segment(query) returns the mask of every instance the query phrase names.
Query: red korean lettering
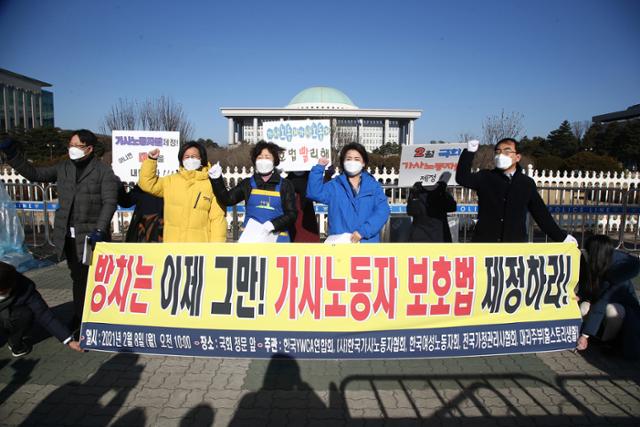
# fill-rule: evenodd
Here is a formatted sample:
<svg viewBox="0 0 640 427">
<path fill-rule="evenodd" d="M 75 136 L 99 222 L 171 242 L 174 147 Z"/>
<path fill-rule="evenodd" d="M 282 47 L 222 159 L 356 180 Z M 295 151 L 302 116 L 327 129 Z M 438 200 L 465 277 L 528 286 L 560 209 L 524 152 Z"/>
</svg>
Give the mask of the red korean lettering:
<svg viewBox="0 0 640 427">
<path fill-rule="evenodd" d="M 437 302 L 430 307 L 430 315 L 449 315 L 451 310 L 450 304 L 445 303 L 445 297 L 449 294 L 452 285 L 451 272 L 451 261 L 448 261 L 445 257 L 441 256 L 438 260 L 434 261 L 432 266 L 433 270 L 433 278 L 432 283 L 434 292 L 437 297 Z"/>
<path fill-rule="evenodd" d="M 120 312 L 125 312 L 127 299 L 132 280 L 132 265 L 134 260 L 134 256 L 129 256 L 121 255 L 116 260 L 116 265 L 118 268 L 118 274 L 112 289 L 107 299 L 107 304 L 110 305 L 115 302 L 118 307 Z"/>
<path fill-rule="evenodd" d="M 110 282 L 111 277 L 115 269 L 115 264 L 113 259 L 113 255 L 107 254 L 102 254 L 97 257 L 94 273 L 94 285 L 91 297 L 91 312 L 99 312 L 104 306 L 107 300 L 107 289 L 106 285 Z"/>
<path fill-rule="evenodd" d="M 408 258 L 408 292 L 414 296 L 414 302 L 407 305 L 407 316 L 427 316 L 427 304 L 422 302 L 424 297 L 428 294 L 429 272 L 429 257 L 419 258 Z"/>
<path fill-rule="evenodd" d="M 475 257 L 455 257 L 455 287 L 456 289 L 454 303 L 454 316 L 467 316 L 471 315 L 473 304 L 475 288 Z"/>
<path fill-rule="evenodd" d="M 371 259 L 368 257 L 351 257 L 351 278 L 353 279 L 350 283 L 350 292 L 355 294 L 351 297 L 350 308 L 351 316 L 357 321 L 364 321 L 369 317 L 371 309 L 371 301 L 369 295 L 372 289 L 371 276 Z"/>
<path fill-rule="evenodd" d="M 340 293 L 346 291 L 346 279 L 335 278 L 333 277 L 334 265 L 334 261 L 333 257 L 326 257 L 326 288 L 331 294 L 331 303 L 325 305 L 325 317 L 346 317 L 346 305 L 340 303 Z"/>
<path fill-rule="evenodd" d="M 322 270 L 321 264 L 322 262 L 322 257 L 313 257 L 307 256 L 304 258 L 305 266 L 305 270 L 302 293 L 298 307 L 298 312 L 301 316 L 304 313 L 305 307 L 308 307 L 310 313 L 313 315 L 314 319 L 320 319 L 322 313 L 321 308 L 321 293 L 323 285 Z M 313 271 L 311 271 L 311 261 L 314 261 L 313 265 L 314 265 Z"/>
<path fill-rule="evenodd" d="M 305 163 L 308 161 L 309 155 L 309 150 L 307 146 L 303 146 L 299 148 L 299 153 L 302 157 Z"/>
<path fill-rule="evenodd" d="M 135 279 L 133 285 L 133 289 L 137 291 L 142 290 L 148 290 L 152 289 L 152 282 L 154 268 L 152 264 L 147 265 L 143 264 L 144 260 L 143 256 L 138 256 L 137 259 L 135 271 Z M 138 301 L 139 292 L 133 291 L 131 297 L 129 307 L 131 313 L 148 314 L 148 303 Z"/>
<path fill-rule="evenodd" d="M 396 272 L 396 257 L 375 257 L 374 264 L 378 272 L 378 284 L 377 293 L 373 307 L 376 314 L 382 309 L 387 315 L 388 319 L 395 319 L 395 313 L 396 297 L 398 285 L 398 278 Z"/>
<path fill-rule="evenodd" d="M 97 283 L 101 283 L 108 284 L 115 269 L 115 263 L 114 265 L 113 255 L 108 255 L 102 254 L 98 256 L 96 264 L 94 275 L 94 281 Z"/>
<path fill-rule="evenodd" d="M 290 257 L 276 257 L 276 266 L 282 269 L 283 273 L 283 285 L 281 289 L 281 292 L 275 304 L 276 313 L 279 313 L 282 309 L 286 301 L 289 307 L 289 319 L 296 319 L 296 294 L 298 286 L 297 267 L 297 256 L 292 256 Z"/>
</svg>

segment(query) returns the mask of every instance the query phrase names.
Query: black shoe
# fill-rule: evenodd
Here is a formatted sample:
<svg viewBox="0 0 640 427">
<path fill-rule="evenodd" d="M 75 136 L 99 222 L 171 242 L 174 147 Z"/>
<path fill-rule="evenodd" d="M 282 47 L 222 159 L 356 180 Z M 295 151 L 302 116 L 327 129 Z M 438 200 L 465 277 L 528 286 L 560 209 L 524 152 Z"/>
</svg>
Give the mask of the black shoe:
<svg viewBox="0 0 640 427">
<path fill-rule="evenodd" d="M 14 357 L 21 357 L 26 355 L 30 353 L 32 349 L 31 345 L 23 341 L 18 345 L 16 346 L 12 346 L 10 345 L 8 346 L 12 353 L 13 358 Z"/>
</svg>

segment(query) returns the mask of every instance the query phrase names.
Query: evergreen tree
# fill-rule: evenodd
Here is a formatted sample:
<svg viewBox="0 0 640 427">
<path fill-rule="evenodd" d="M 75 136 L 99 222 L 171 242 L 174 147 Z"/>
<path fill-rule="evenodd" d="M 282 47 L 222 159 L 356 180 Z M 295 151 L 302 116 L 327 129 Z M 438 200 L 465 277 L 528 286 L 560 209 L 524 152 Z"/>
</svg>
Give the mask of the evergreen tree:
<svg viewBox="0 0 640 427">
<path fill-rule="evenodd" d="M 558 128 L 550 132 L 548 136 L 546 145 L 552 155 L 556 155 L 565 158 L 575 154 L 578 150 L 578 141 L 574 134 L 570 123 L 565 119 Z"/>
</svg>

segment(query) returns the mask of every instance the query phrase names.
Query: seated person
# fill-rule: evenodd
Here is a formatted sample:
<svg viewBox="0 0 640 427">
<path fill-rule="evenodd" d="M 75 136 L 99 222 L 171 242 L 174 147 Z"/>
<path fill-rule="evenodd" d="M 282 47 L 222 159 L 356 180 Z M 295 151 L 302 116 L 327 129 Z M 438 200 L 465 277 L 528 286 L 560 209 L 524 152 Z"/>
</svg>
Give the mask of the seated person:
<svg viewBox="0 0 640 427">
<path fill-rule="evenodd" d="M 603 341 L 614 341 L 614 345 L 619 348 L 624 357 L 634 359 L 640 358 L 640 304 L 631 280 L 640 273 L 640 261 L 638 257 L 615 249 L 615 243 L 606 235 L 595 235 L 587 239 L 581 260 L 580 277 L 577 289 L 577 294 L 583 319 L 581 334 L 576 346 L 577 350 L 585 350 L 591 337 L 595 337 Z"/>
<path fill-rule="evenodd" d="M 0 332 L 8 337 L 8 345 L 14 357 L 20 357 L 29 353 L 32 349 L 31 344 L 26 341 L 25 337 L 30 330 L 34 319 L 65 345 L 75 351 L 82 352 L 79 342 L 74 340 L 71 331 L 57 319 L 40 294 L 35 288 L 34 282 L 18 272 L 12 265 L 0 261 Z"/>
</svg>

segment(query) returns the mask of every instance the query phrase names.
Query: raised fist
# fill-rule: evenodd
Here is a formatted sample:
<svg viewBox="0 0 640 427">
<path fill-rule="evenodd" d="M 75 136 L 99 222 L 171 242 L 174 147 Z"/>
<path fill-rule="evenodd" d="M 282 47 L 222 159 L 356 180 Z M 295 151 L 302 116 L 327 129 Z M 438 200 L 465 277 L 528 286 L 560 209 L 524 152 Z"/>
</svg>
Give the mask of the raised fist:
<svg viewBox="0 0 640 427">
<path fill-rule="evenodd" d="M 478 150 L 480 142 L 477 140 L 469 140 L 467 143 L 467 150 L 470 152 L 475 152 Z"/>
<path fill-rule="evenodd" d="M 218 160 L 210 169 L 209 168 L 208 174 L 211 179 L 217 179 L 221 177 L 222 175 L 222 169 L 220 164 Z"/>
</svg>

